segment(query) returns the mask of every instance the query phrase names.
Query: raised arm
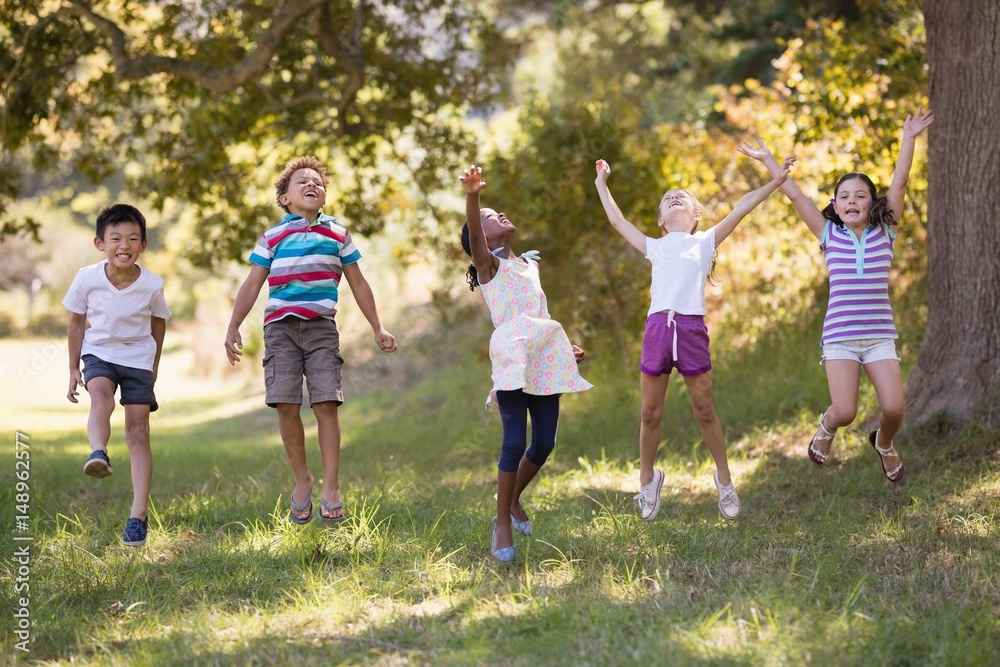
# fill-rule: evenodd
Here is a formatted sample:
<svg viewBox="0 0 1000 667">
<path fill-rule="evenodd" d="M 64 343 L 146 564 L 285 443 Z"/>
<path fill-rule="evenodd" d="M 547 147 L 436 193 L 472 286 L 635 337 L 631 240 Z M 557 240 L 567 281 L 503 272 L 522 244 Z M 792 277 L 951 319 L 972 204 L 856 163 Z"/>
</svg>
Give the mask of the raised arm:
<svg viewBox="0 0 1000 667">
<path fill-rule="evenodd" d="M 780 186 L 782 191 L 790 201 L 809 229 L 817 238 L 821 238 L 827 220 L 813 201 L 804 194 L 790 176 Z M 758 146 L 746 141 L 736 147 L 738 151 L 763 163 L 773 178 L 781 172 L 781 167 L 762 140 L 758 140 Z"/>
<path fill-rule="evenodd" d="M 901 141 L 900 149 L 891 183 L 886 195 L 888 207 L 893 214 L 894 222 L 899 223 L 904 205 L 907 182 L 912 163 L 916 139 L 934 120 L 933 112 L 928 109 L 925 113 L 919 105 L 913 116 L 907 115 L 903 125 L 903 135 Z"/>
<path fill-rule="evenodd" d="M 480 277 L 480 284 L 488 282 L 495 276 L 499 263 L 495 255 L 490 251 L 482 225 L 481 210 L 478 193 L 486 186 L 485 182 L 482 178 L 482 169 L 472 164 L 468 169 L 464 170 L 460 178 L 466 193 L 466 216 L 469 229 L 469 237 L 472 260 Z"/>
<path fill-rule="evenodd" d="M 625 218 L 611 195 L 607 185 L 607 180 L 611 172 L 610 165 L 602 159 L 596 161 L 597 174 L 595 182 L 602 204 L 611 224 L 621 236 L 645 256 L 647 252 L 646 243 L 647 236 Z"/>
<path fill-rule="evenodd" d="M 784 159 L 783 163 L 779 166 L 779 170 L 769 183 L 743 196 L 729 214 L 719 223 L 715 227 L 715 244 L 716 248 L 724 241 L 744 218 L 787 180 L 790 166 L 795 162 L 795 156 L 789 156 Z"/>
</svg>

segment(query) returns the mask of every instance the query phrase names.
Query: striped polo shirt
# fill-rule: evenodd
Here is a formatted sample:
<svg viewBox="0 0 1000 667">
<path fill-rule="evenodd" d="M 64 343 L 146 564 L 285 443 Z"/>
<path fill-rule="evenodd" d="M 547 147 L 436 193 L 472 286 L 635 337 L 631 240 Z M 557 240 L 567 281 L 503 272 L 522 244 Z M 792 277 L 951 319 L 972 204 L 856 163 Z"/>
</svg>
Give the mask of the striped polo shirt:
<svg viewBox="0 0 1000 667">
<path fill-rule="evenodd" d="M 821 242 L 830 281 L 830 296 L 822 334 L 822 343 L 869 338 L 881 338 L 894 339 L 898 337 L 889 300 L 888 279 L 894 252 L 895 232 L 885 224 L 865 228 L 860 239 L 848 228 L 839 226 L 827 219 Z"/>
<path fill-rule="evenodd" d="M 265 311 L 264 325 L 292 316 L 303 319 L 334 318 L 338 297 L 338 288 L 344 266 L 356 263 L 362 257 L 346 229 L 333 216 L 321 215 L 312 223 L 297 215 L 288 214 L 282 222 L 264 232 L 249 258 L 250 262 L 268 270 L 269 297 Z"/>
</svg>

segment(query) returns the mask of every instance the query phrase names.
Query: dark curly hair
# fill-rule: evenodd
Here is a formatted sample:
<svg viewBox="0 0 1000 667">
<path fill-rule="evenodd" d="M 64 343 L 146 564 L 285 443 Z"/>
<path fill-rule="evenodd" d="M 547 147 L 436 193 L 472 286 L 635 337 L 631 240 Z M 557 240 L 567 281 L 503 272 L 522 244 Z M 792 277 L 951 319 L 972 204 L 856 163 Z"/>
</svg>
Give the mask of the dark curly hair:
<svg viewBox="0 0 1000 667">
<path fill-rule="evenodd" d="M 470 264 L 466 274 L 466 278 L 470 288 L 470 291 L 474 291 L 477 285 L 479 285 L 478 272 L 474 264 Z M 461 241 L 462 247 L 466 254 L 471 257 L 470 233 L 467 220 L 463 226 L 461 234 Z"/>
<path fill-rule="evenodd" d="M 280 202 L 280 197 L 287 192 L 291 178 L 295 172 L 301 169 L 311 169 L 317 172 L 323 180 L 324 187 L 329 183 L 324 166 L 315 156 L 302 156 L 291 161 L 280 174 L 274 184 L 276 189 L 276 200 L 279 206 L 287 213 L 290 210 L 285 205 Z"/>
<path fill-rule="evenodd" d="M 888 206 L 887 197 L 878 195 L 876 187 L 871 179 L 865 173 L 847 173 L 839 179 L 835 188 L 835 198 L 843 182 L 852 179 L 859 179 L 864 183 L 870 194 L 872 202 L 869 212 L 869 220 L 868 227 L 873 228 L 883 224 L 894 226 L 898 224 Z M 831 221 L 843 229 L 844 225 L 835 211 L 833 200 L 821 211 L 825 218 Z"/>
</svg>

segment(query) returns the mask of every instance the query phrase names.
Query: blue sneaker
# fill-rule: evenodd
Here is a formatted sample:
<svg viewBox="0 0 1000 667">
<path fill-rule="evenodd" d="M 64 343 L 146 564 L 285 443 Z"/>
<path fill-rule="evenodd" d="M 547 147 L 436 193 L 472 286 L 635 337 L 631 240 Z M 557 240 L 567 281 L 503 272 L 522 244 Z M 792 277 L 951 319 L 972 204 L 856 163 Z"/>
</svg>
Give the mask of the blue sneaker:
<svg viewBox="0 0 1000 667">
<path fill-rule="evenodd" d="M 141 546 L 146 542 L 147 533 L 148 519 L 139 519 L 135 517 L 130 517 L 122 534 L 122 544 L 126 546 Z"/>
<path fill-rule="evenodd" d="M 101 450 L 94 450 L 84 464 L 83 469 L 86 475 L 98 478 L 104 478 L 112 474 L 113 470 L 107 453 Z"/>
</svg>

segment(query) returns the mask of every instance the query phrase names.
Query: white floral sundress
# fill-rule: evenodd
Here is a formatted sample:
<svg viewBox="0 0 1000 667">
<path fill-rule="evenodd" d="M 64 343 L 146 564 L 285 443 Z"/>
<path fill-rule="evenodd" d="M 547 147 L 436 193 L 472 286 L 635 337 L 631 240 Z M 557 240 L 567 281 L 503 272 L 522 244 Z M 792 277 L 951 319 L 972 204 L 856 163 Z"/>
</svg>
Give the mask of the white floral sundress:
<svg viewBox="0 0 1000 667">
<path fill-rule="evenodd" d="M 488 283 L 479 285 L 490 311 L 495 329 L 491 337 L 489 350 L 492 364 L 492 389 L 486 401 L 486 410 L 498 412 L 495 392 L 522 389 L 526 394 L 545 395 L 586 391 L 594 386 L 580 376 L 571 343 L 560 323 L 552 319 L 548 311 L 546 298 L 540 284 L 536 251 L 529 251 L 517 259 L 511 260 L 500 258 L 497 273 Z"/>
</svg>

